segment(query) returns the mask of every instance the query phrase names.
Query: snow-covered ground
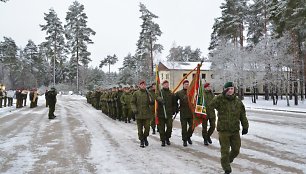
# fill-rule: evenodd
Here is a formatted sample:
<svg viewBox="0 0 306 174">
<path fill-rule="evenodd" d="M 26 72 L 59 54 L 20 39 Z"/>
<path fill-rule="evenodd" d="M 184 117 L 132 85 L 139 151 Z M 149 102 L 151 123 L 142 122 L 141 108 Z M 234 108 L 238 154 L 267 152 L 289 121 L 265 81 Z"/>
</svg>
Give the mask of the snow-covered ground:
<svg viewBox="0 0 306 174">
<path fill-rule="evenodd" d="M 174 122 L 174 128 L 170 146 L 161 147 L 158 134 L 149 136 L 149 146 L 145 148 L 140 148 L 135 123 L 125 123 L 113 120 L 91 107 L 83 97 L 73 95 L 59 96 L 55 114 L 57 119 L 47 120 L 48 109 L 44 105 L 44 97 L 40 97 L 38 107 L 33 109 L 27 106 L 17 110 L 13 107 L 0 109 L 0 173 L 90 173 L 107 173 L 132 174 L 137 173 L 160 174 L 171 173 L 175 174 L 210 173 L 223 173 L 220 163 L 219 145 L 217 131 L 213 136 L 213 144 L 207 147 L 203 145 L 203 140 L 201 136 L 201 127 L 197 127 L 192 138 L 194 143 L 186 147 L 182 146 L 179 116 Z M 297 106 L 286 107 L 286 101 L 279 101 L 278 106 L 273 106 L 271 101 L 258 100 L 256 104 L 252 104 L 250 100 L 246 98 L 245 103 L 250 124 L 249 134 L 242 136 L 242 144 L 241 153 L 232 164 L 233 172 L 242 174 L 251 173 L 260 173 L 264 174 L 271 173 L 306 173 L 306 125 L 306 105 L 301 103 Z"/>
</svg>

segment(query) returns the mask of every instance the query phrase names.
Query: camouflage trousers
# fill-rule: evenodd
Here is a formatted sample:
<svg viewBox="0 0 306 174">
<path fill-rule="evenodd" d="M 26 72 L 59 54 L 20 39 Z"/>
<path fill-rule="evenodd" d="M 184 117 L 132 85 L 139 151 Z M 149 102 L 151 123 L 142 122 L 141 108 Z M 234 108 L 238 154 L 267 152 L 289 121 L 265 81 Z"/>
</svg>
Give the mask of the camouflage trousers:
<svg viewBox="0 0 306 174">
<path fill-rule="evenodd" d="M 173 124 L 173 120 L 171 116 L 170 118 L 164 119 L 166 118 L 158 118 L 159 120 L 158 119 L 159 123 L 158 126 L 160 137 L 160 141 L 165 141 L 167 139 L 171 138 Z"/>
<path fill-rule="evenodd" d="M 220 148 L 221 154 L 221 164 L 224 171 L 229 171 L 229 172 L 233 171 L 231 169 L 230 163 L 233 162 L 234 158 L 238 156 L 239 152 L 240 152 L 241 142 L 239 131 L 238 132 L 231 133 L 233 132 L 219 132 L 219 141 L 221 149 Z"/>
<path fill-rule="evenodd" d="M 207 118 L 203 120 L 202 125 L 202 136 L 204 140 L 207 140 L 213 133 L 214 132 L 216 123 L 215 124 L 216 120 L 215 118 Z M 209 120 L 209 124 L 210 126 L 208 130 L 207 129 L 207 124 Z"/>
<path fill-rule="evenodd" d="M 192 136 L 193 132 L 192 126 L 193 124 L 193 118 L 180 118 L 181 125 L 182 131 L 182 140 L 185 141 L 186 141 Z"/>
<path fill-rule="evenodd" d="M 139 140 L 143 140 L 149 136 L 150 126 L 150 119 L 136 119 L 137 123 L 138 132 L 138 136 Z"/>
</svg>

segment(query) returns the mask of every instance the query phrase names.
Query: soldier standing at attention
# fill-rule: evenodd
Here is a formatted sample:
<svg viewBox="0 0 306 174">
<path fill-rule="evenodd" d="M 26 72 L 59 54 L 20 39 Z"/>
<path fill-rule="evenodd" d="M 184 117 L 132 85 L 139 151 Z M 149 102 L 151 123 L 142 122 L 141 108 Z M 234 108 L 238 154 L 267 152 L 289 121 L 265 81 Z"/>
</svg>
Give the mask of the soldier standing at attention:
<svg viewBox="0 0 306 174">
<path fill-rule="evenodd" d="M 169 91 L 169 83 L 166 79 L 162 84 L 162 88 L 158 93 L 157 102 L 158 100 L 158 117 L 159 121 L 158 125 L 160 137 L 160 141 L 162 142 L 161 146 L 165 147 L 165 144 L 170 145 L 170 140 L 172 132 L 173 122 L 172 116 L 175 112 L 176 108 L 176 104 L 175 100 L 174 95 L 170 89 Z"/>
<path fill-rule="evenodd" d="M 175 93 L 175 100 L 176 102 L 179 100 L 180 119 L 182 131 L 182 135 L 183 145 L 185 148 L 187 145 L 187 141 L 190 145 L 192 144 L 191 137 L 193 133 L 193 128 L 192 130 L 193 122 L 193 113 L 190 108 L 188 103 L 188 99 L 187 90 L 189 86 L 189 81 L 187 80 L 186 79 L 183 83 L 183 89 Z M 176 109 L 176 112 L 178 112 L 178 109 Z"/>
<path fill-rule="evenodd" d="M 49 119 L 53 119 L 57 116 L 54 115 L 56 100 L 57 101 L 56 97 L 57 93 L 56 89 L 53 86 L 50 91 L 47 92 L 47 97 L 49 108 L 49 113 L 48 115 Z"/>
<path fill-rule="evenodd" d="M 127 87 L 124 88 L 124 93 L 122 95 L 120 99 L 122 107 L 123 115 L 123 119 L 125 123 L 130 123 L 131 121 L 132 114 L 131 107 L 131 103 L 132 93 L 131 93 L 129 88 Z"/>
<path fill-rule="evenodd" d="M 140 89 L 133 93 L 133 95 L 131 101 L 131 105 L 132 111 L 135 115 L 137 124 L 138 132 L 138 137 L 140 141 L 140 147 L 148 146 L 149 144 L 147 138 L 149 136 L 150 126 L 150 120 L 152 119 L 152 115 L 151 111 L 150 106 L 154 104 L 154 98 L 147 92 L 146 87 L 146 83 L 144 80 L 140 81 L 139 86 Z"/>
<path fill-rule="evenodd" d="M 204 145 L 212 144 L 211 136 L 213 133 L 215 129 L 216 116 L 215 113 L 214 109 L 208 106 L 210 102 L 211 102 L 214 97 L 214 93 L 212 92 L 210 83 L 206 83 L 204 86 L 204 98 L 206 109 L 206 115 L 207 113 L 206 119 L 203 120 L 202 125 L 202 136 L 204 140 Z M 207 132 L 207 126 L 208 120 L 210 126 L 208 130 Z"/>
<path fill-rule="evenodd" d="M 241 141 L 239 132 L 240 128 L 240 121 L 242 126 L 242 136 L 248 133 L 249 124 L 246 115 L 245 107 L 241 100 L 234 95 L 234 87 L 233 82 L 227 82 L 224 86 L 224 91 L 219 95 L 215 97 L 209 105 L 209 107 L 214 108 L 218 111 L 218 115 L 217 130 L 219 133 L 219 139 L 221 151 L 221 163 L 222 167 L 226 174 L 233 172 L 230 165 L 233 161 L 235 157 L 237 157 L 240 151 Z"/>
</svg>

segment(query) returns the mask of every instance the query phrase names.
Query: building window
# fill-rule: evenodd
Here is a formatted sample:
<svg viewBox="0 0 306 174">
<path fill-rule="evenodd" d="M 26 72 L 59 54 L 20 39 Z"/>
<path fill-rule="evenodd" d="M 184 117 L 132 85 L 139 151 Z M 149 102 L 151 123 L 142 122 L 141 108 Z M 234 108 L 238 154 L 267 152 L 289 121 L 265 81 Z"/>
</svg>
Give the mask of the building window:
<svg viewBox="0 0 306 174">
<path fill-rule="evenodd" d="M 206 79 L 206 74 L 202 74 L 202 79 Z"/>
<path fill-rule="evenodd" d="M 251 88 L 249 87 L 247 87 L 246 90 L 247 93 L 250 93 L 251 92 Z"/>
<path fill-rule="evenodd" d="M 163 81 L 164 78 L 163 73 L 161 73 L 161 78 Z"/>
<path fill-rule="evenodd" d="M 170 80 L 169 79 L 169 74 L 166 74 L 166 79 Z"/>
<path fill-rule="evenodd" d="M 192 74 L 192 80 L 194 78 L 196 74 Z"/>
</svg>

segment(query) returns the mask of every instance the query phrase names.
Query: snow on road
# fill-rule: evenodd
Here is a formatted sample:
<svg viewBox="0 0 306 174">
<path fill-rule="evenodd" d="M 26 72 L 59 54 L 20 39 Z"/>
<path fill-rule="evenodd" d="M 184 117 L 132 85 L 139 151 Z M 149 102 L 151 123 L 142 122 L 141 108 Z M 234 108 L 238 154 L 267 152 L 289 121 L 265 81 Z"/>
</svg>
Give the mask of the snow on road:
<svg viewBox="0 0 306 174">
<path fill-rule="evenodd" d="M 158 134 L 149 136 L 149 146 L 145 148 L 140 148 L 135 123 L 125 123 L 113 120 L 91 107 L 82 96 L 58 96 L 55 114 L 57 119 L 51 120 L 47 119 L 48 108 L 44 107 L 44 98 L 40 97 L 38 108 L 31 109 L 27 106 L 21 109 L 6 108 L 0 111 L 0 173 L 12 174 L 17 173 L 98 173 L 116 173 L 125 174 L 144 173 L 165 174 L 172 173 L 176 174 L 209 173 L 223 173 L 220 163 L 219 145 L 217 131 L 213 136 L 213 144 L 207 147 L 203 145 L 203 140 L 201 136 L 201 127 L 197 127 L 192 138 L 194 143 L 186 147 L 182 147 L 180 123 L 178 117 L 174 122 L 174 128 L 170 146 L 161 147 Z M 285 174 L 306 173 L 306 144 L 305 125 L 306 119 L 305 114 L 266 111 L 249 108 L 248 113 L 250 124 L 249 134 L 242 136 L 242 144 L 241 153 L 232 164 L 233 172 L 242 174 L 251 173 L 278 173 Z"/>
</svg>

